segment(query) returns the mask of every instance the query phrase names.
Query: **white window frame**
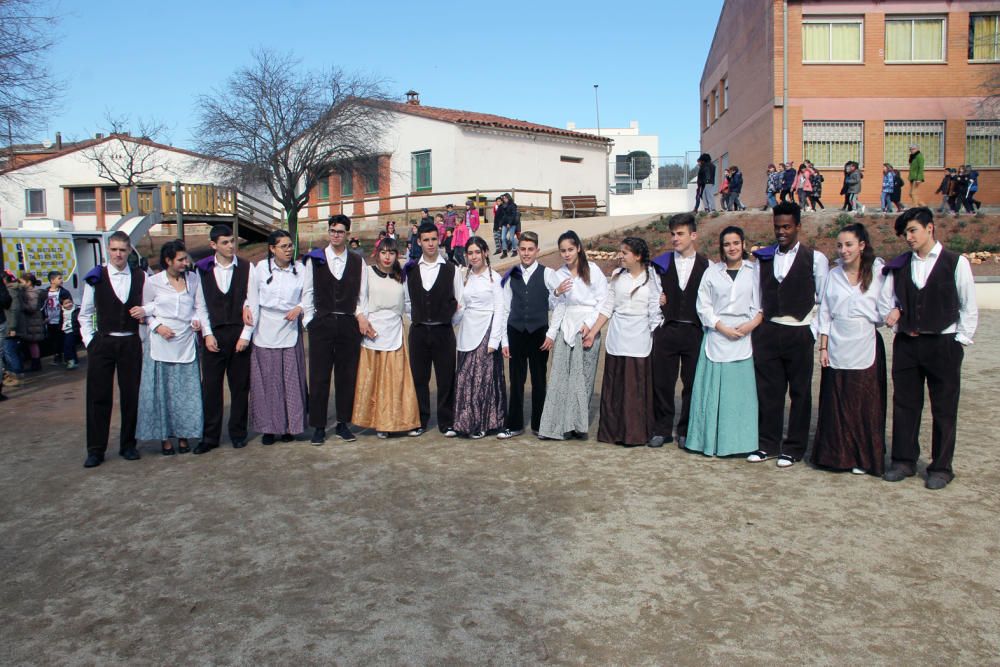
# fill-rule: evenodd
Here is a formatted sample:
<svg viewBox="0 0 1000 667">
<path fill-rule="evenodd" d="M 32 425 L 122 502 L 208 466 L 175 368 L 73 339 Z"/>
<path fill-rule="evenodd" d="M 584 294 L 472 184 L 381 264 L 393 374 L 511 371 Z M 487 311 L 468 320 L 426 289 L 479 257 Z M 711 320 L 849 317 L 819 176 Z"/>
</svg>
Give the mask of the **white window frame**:
<svg viewBox="0 0 1000 667">
<path fill-rule="evenodd" d="M 105 213 L 116 214 L 122 214 L 122 194 L 120 190 L 110 189 L 102 189 L 103 204 Z M 118 210 L 112 210 L 108 208 L 109 195 L 113 195 L 117 196 L 118 206 Z"/>
<path fill-rule="evenodd" d="M 970 120 L 966 122 L 966 130 L 965 163 L 979 169 L 995 169 L 1000 168 L 1000 120 Z M 969 154 L 968 147 L 968 141 L 971 136 L 988 136 L 991 138 L 990 147 L 990 164 L 978 164 L 972 160 Z M 988 130 L 978 135 L 974 133 L 976 126 L 993 127 L 992 131 Z M 992 155 L 996 155 L 995 160 Z M 970 134 L 971 129 L 973 133 Z"/>
<path fill-rule="evenodd" d="M 717 120 L 720 116 L 720 97 L 719 92 L 717 87 L 712 90 L 713 99 L 714 119 Z"/>
<path fill-rule="evenodd" d="M 73 188 L 70 192 L 70 197 L 73 215 L 96 215 L 97 209 L 97 199 L 93 188 Z M 92 202 L 94 211 L 82 211 L 78 210 L 78 206 L 77 199 L 78 195 L 83 195 L 82 200 Z"/>
<path fill-rule="evenodd" d="M 851 17 L 809 17 L 802 20 L 802 25 L 809 24 L 856 24 L 860 26 L 860 33 L 859 56 L 859 60 L 832 60 L 832 37 L 828 43 L 828 58 L 825 60 L 807 60 L 805 56 L 805 39 L 803 30 L 802 43 L 802 64 L 864 64 L 864 36 L 865 28 L 864 17 L 853 16 Z"/>
<path fill-rule="evenodd" d="M 858 144 L 858 160 L 860 168 L 864 168 L 865 146 L 864 136 L 865 126 L 864 121 L 860 120 L 834 121 L 816 120 L 802 120 L 802 155 L 805 159 L 805 143 L 808 141 L 821 141 L 819 140 L 807 139 L 807 127 L 810 126 L 820 129 L 827 128 L 834 128 L 840 126 L 854 130 L 858 130 L 860 138 L 857 142 Z M 815 165 L 818 168 L 843 168 L 843 164 L 821 164 L 817 162 Z M 826 140 L 831 143 L 835 140 Z"/>
<path fill-rule="evenodd" d="M 894 132 L 899 126 L 924 124 L 931 125 L 939 125 L 940 129 L 938 150 L 941 160 L 939 164 L 925 162 L 925 167 L 929 169 L 939 169 L 944 167 L 945 157 L 945 144 L 947 128 L 946 120 L 937 119 L 923 120 L 884 120 L 883 125 L 883 161 L 891 163 L 897 168 L 903 169 L 906 164 L 897 164 L 900 160 L 890 159 L 885 150 L 886 143 L 884 138 L 889 134 L 904 134 L 904 132 Z M 927 143 L 924 139 L 916 139 L 912 137 L 907 140 L 908 144 L 914 141 Z M 926 160 L 927 153 L 921 150 Z"/>
<path fill-rule="evenodd" d="M 885 26 L 884 35 L 885 42 L 883 46 L 885 56 L 883 61 L 887 64 L 936 64 L 947 63 L 947 40 L 948 24 L 946 15 L 930 14 L 928 15 L 886 15 L 884 22 Z M 942 24 L 941 58 L 934 60 L 913 60 L 914 46 L 914 30 L 912 30 L 912 21 L 940 20 Z M 910 60 L 888 60 L 888 23 L 901 21 L 911 21 L 911 35 Z"/>
<path fill-rule="evenodd" d="M 47 217 L 47 210 L 46 193 L 45 189 L 33 188 L 25 189 L 25 213 L 26 217 Z M 41 193 L 41 212 L 31 210 L 31 193 L 36 192 Z"/>
<path fill-rule="evenodd" d="M 729 107 L 729 80 L 727 75 L 723 80 L 723 110 L 727 111 Z"/>
</svg>

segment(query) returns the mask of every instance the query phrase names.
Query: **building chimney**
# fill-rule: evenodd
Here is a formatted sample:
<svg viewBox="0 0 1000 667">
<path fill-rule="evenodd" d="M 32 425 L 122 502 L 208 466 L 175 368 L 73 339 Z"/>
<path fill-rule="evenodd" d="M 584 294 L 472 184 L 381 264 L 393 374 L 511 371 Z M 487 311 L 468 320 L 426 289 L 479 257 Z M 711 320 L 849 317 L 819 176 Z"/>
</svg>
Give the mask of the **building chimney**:
<svg viewBox="0 0 1000 667">
<path fill-rule="evenodd" d="M 95 139 L 99 140 L 104 138 L 104 134 L 102 133 L 96 133 L 95 135 Z"/>
<path fill-rule="evenodd" d="M 55 134 L 55 142 L 56 150 L 58 151 L 62 149 L 62 139 L 61 132 L 57 131 Z"/>
<path fill-rule="evenodd" d="M 419 93 L 412 89 L 406 92 L 407 104 L 414 105 L 420 105 Z"/>
</svg>

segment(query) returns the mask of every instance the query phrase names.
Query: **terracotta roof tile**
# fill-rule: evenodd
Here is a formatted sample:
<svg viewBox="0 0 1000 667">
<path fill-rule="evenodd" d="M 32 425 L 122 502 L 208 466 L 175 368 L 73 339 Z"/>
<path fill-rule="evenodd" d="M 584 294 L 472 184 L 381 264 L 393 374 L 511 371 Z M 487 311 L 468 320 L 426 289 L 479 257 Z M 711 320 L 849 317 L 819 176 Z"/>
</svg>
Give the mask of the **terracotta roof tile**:
<svg viewBox="0 0 1000 667">
<path fill-rule="evenodd" d="M 394 111 L 461 125 L 470 125 L 567 137 L 587 141 L 606 143 L 610 142 L 609 138 L 554 127 L 496 115 L 462 110 L 433 107 L 420 104 L 412 104 L 393 102 L 385 102 L 384 106 Z"/>
</svg>

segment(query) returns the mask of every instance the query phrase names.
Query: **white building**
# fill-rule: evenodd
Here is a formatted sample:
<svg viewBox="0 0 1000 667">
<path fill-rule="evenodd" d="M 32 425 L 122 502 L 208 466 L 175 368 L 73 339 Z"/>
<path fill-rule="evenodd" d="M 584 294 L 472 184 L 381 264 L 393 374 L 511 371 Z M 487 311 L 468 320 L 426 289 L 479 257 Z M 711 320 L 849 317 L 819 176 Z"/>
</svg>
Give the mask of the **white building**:
<svg viewBox="0 0 1000 667">
<path fill-rule="evenodd" d="M 647 185 L 652 178 L 652 187 L 656 187 L 656 176 L 655 169 L 656 159 L 660 156 L 658 135 L 640 135 L 639 122 L 633 119 L 627 128 L 577 128 L 574 122 L 567 122 L 567 130 L 598 135 L 611 139 L 613 143 L 608 163 L 610 188 L 615 193 L 624 194 L 643 187 L 643 179 L 636 179 L 633 166 L 628 156 L 632 152 L 643 151 L 653 159 L 653 173 L 645 179 Z"/>
<path fill-rule="evenodd" d="M 124 135 L 108 135 L 41 152 L 27 150 L 8 161 L 12 166 L 0 173 L 0 227 L 17 228 L 24 219 L 43 218 L 70 221 L 77 230 L 103 230 L 112 227 L 122 216 L 122 195 L 118 185 L 102 175 L 100 168 L 93 158 L 99 156 L 109 163 L 123 164 L 129 154 L 143 165 L 132 167 L 132 172 L 143 170 L 137 182 L 148 183 L 180 181 L 184 183 L 217 183 L 222 179 L 215 160 L 193 152 L 141 138 Z M 262 197 L 266 191 L 262 187 L 253 193 Z"/>
<path fill-rule="evenodd" d="M 562 209 L 561 197 L 571 195 L 592 195 L 604 203 L 608 138 L 489 114 L 421 105 L 417 94 L 411 91 L 407 103 L 387 103 L 392 119 L 380 153 L 368 166 L 332 173 L 310 193 L 310 205 L 299 218 L 303 220 L 321 220 L 337 212 L 357 218 L 396 215 L 416 219 L 421 208 L 439 208 L 450 202 L 460 209 L 467 197 L 478 191 L 490 201 L 503 192 L 510 192 L 521 208 L 548 207 L 550 189 L 552 208 Z"/>
</svg>

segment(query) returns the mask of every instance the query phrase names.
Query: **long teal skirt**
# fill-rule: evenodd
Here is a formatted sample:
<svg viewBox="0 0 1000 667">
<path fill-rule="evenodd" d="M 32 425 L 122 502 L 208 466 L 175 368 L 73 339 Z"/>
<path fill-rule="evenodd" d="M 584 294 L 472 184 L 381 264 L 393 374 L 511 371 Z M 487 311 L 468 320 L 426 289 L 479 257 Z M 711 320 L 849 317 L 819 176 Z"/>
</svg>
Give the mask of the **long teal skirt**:
<svg viewBox="0 0 1000 667">
<path fill-rule="evenodd" d="M 693 390 L 691 411 L 685 448 L 711 456 L 729 456 L 750 453 L 758 449 L 758 414 L 756 384 L 752 358 L 733 362 L 713 362 L 706 357 L 704 341 L 699 356 Z"/>
</svg>

